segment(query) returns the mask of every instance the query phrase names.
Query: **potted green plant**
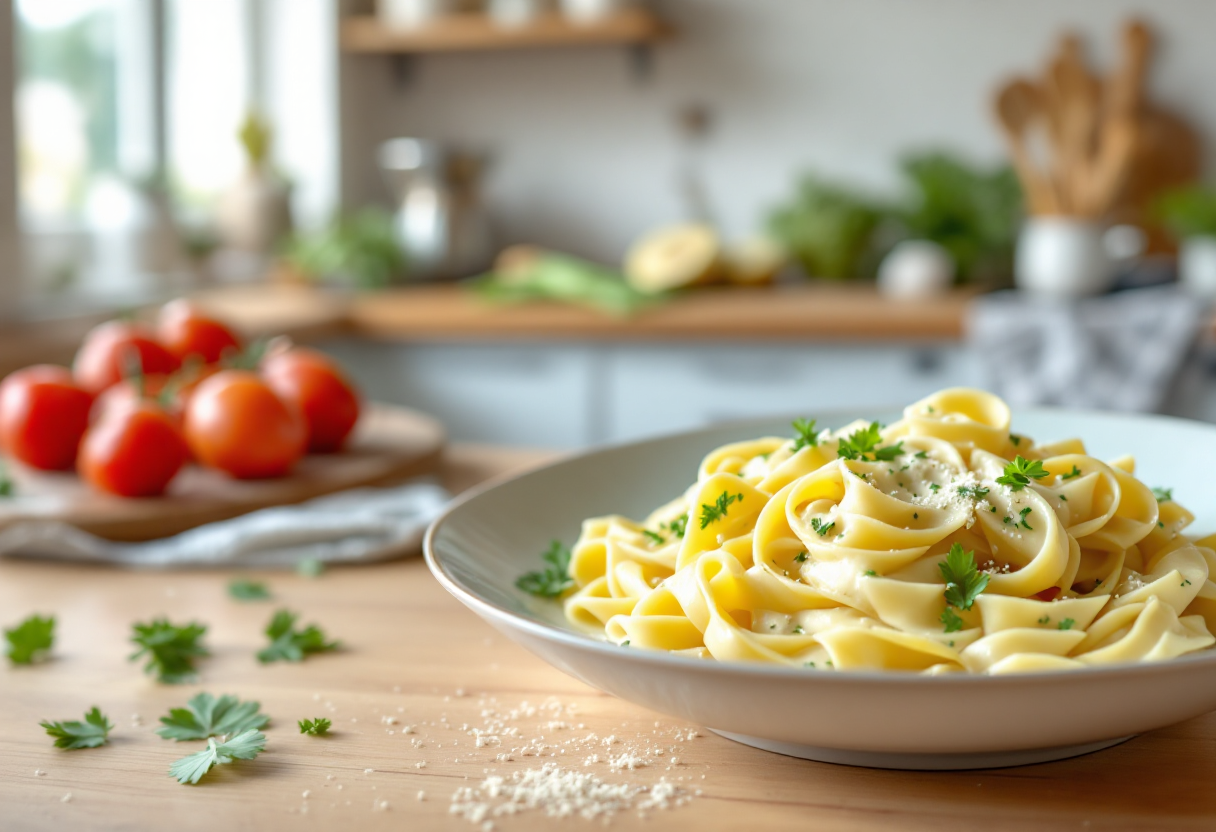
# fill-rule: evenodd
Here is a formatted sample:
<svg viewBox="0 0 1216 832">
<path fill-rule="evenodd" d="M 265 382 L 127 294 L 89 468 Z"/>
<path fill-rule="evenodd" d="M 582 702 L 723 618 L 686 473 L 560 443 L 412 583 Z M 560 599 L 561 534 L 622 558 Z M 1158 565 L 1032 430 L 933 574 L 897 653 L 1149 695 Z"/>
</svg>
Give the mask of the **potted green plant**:
<svg viewBox="0 0 1216 832">
<path fill-rule="evenodd" d="M 1157 203 L 1157 213 L 1163 223 L 1179 241 L 1179 280 L 1185 288 L 1205 297 L 1216 298 L 1216 190 L 1205 186 L 1196 185 L 1170 191 L 1163 195 Z"/>
</svg>

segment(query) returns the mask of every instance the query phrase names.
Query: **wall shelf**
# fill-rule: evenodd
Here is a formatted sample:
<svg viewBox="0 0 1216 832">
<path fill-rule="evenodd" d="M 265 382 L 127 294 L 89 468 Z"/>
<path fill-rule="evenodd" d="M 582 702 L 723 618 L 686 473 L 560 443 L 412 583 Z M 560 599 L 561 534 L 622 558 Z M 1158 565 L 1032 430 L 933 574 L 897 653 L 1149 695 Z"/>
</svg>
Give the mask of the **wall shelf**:
<svg viewBox="0 0 1216 832">
<path fill-rule="evenodd" d="M 575 24 L 557 14 L 549 14 L 532 23 L 517 27 L 504 27 L 496 24 L 486 15 L 473 13 L 452 15 L 417 29 L 390 29 L 373 16 L 354 16 L 342 21 L 341 48 L 350 53 L 412 54 L 613 45 L 618 46 L 642 46 L 668 39 L 674 34 L 670 26 L 654 14 L 644 9 L 626 9 L 605 20 L 591 24 Z"/>
</svg>

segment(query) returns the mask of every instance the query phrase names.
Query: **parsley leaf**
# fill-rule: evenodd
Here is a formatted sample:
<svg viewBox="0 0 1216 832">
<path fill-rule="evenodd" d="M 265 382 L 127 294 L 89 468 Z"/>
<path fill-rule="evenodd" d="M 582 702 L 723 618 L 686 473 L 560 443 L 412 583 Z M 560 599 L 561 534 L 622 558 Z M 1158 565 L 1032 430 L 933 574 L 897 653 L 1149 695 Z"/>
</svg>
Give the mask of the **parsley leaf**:
<svg viewBox="0 0 1216 832">
<path fill-rule="evenodd" d="M 238 759 L 252 759 L 265 749 L 266 736 L 260 732 L 250 729 L 223 743 L 217 743 L 214 738 L 209 738 L 207 749 L 179 759 L 170 766 L 169 773 L 180 783 L 195 784 L 216 765 L 229 764 Z"/>
<path fill-rule="evenodd" d="M 158 618 L 147 624 L 139 623 L 133 625 L 134 634 L 131 639 L 140 649 L 128 658 L 133 661 L 147 654 L 144 672 L 157 675 L 158 681 L 169 684 L 175 684 L 193 681 L 197 676 L 195 665 L 196 658 L 209 655 L 208 651 L 200 642 L 208 627 L 195 622 L 180 627 L 172 624 L 166 618 Z"/>
<path fill-rule="evenodd" d="M 650 530 L 643 529 L 642 534 L 647 540 L 655 545 L 662 545 L 665 543 L 665 539 L 662 535 Z"/>
<path fill-rule="evenodd" d="M 1169 489 L 1157 487 L 1151 489 L 1155 498 L 1159 503 L 1172 501 L 1172 488 Z"/>
<path fill-rule="evenodd" d="M 830 523 L 824 523 L 817 517 L 811 520 L 812 529 L 818 533 L 822 537 L 827 535 L 836 525 L 834 521 Z"/>
<path fill-rule="evenodd" d="M 1027 521 L 1028 514 L 1029 516 L 1032 511 L 1032 507 L 1025 507 L 1019 512 L 1020 516 L 1020 525 L 1028 530 L 1034 530 Z"/>
<path fill-rule="evenodd" d="M 1070 479 L 1082 475 L 1080 469 L 1074 464 L 1070 473 L 1060 475 L 1061 479 L 1064 480 Z"/>
<path fill-rule="evenodd" d="M 100 747 L 108 742 L 108 733 L 114 726 L 102 712 L 95 706 L 84 715 L 84 721 L 51 722 L 44 720 L 39 723 L 45 730 L 48 735 L 55 738 L 55 747 L 71 750 Z"/>
<path fill-rule="evenodd" d="M 258 660 L 263 663 L 269 663 L 280 660 L 294 662 L 302 661 L 309 654 L 336 650 L 339 646 L 338 641 L 328 642 L 323 632 L 314 624 L 300 630 L 294 629 L 297 615 L 285 609 L 276 612 L 265 631 L 266 635 L 271 639 L 271 644 L 257 653 Z"/>
<path fill-rule="evenodd" d="M 795 453 L 806 447 L 817 447 L 819 442 L 818 434 L 816 432 L 816 424 L 817 420 L 808 420 L 799 418 L 792 421 L 792 426 L 797 435 L 795 438 L 791 451 Z"/>
<path fill-rule="evenodd" d="M 794 560 L 799 563 L 806 562 L 808 558 L 808 553 L 804 551 L 795 556 Z"/>
<path fill-rule="evenodd" d="M 732 495 L 724 491 L 718 497 L 714 505 L 701 504 L 700 529 L 704 530 L 710 525 L 725 517 L 731 504 L 743 500 L 743 494 Z"/>
<path fill-rule="evenodd" d="M 1020 447 L 1021 437 L 1013 434 L 1009 434 L 1009 441 L 1016 447 Z"/>
<path fill-rule="evenodd" d="M 939 563 L 939 569 L 946 583 L 945 600 L 949 605 L 964 610 L 970 610 L 977 596 L 984 591 L 989 581 L 989 575 L 979 572 L 976 566 L 973 551 L 965 551 L 957 541 L 952 545 L 945 561 Z"/>
<path fill-rule="evenodd" d="M 527 573 L 518 578 L 515 585 L 518 589 L 538 597 L 556 598 L 575 583 L 568 573 L 571 551 L 558 540 L 552 540 L 548 550 L 541 555 L 542 560 L 548 564 L 544 569 Z"/>
<path fill-rule="evenodd" d="M 242 579 L 235 579 L 228 584 L 228 593 L 231 598 L 243 601 L 265 600 L 271 597 L 265 583 Z"/>
<path fill-rule="evenodd" d="M 687 523 L 688 519 L 688 515 L 683 515 L 668 523 L 660 525 L 660 529 L 669 531 L 679 538 L 685 537 Z"/>
<path fill-rule="evenodd" d="M 927 459 L 927 452 L 923 450 L 916 452 L 913 456 L 917 459 Z"/>
<path fill-rule="evenodd" d="M 212 736 L 230 736 L 265 727 L 270 718 L 258 712 L 260 705 L 257 701 L 242 702 L 232 695 L 224 695 L 217 699 L 208 693 L 202 692 L 189 700 L 186 708 L 171 708 L 169 715 L 160 717 L 162 726 L 155 731 L 161 737 L 178 741 L 205 739 Z"/>
<path fill-rule="evenodd" d="M 307 719 L 299 720 L 298 723 L 300 733 L 315 736 L 321 736 L 327 734 L 332 724 L 330 719 L 324 718 L 317 718 L 311 720 Z"/>
<path fill-rule="evenodd" d="M 4 635 L 7 642 L 5 650 L 11 663 L 15 665 L 22 664 L 32 664 L 45 658 L 53 645 L 55 620 L 54 616 L 44 617 L 35 614 L 30 616 L 15 627 L 4 631 Z"/>
<path fill-rule="evenodd" d="M 943 610 L 939 619 L 944 626 L 944 631 L 948 633 L 960 631 L 963 628 L 964 622 L 962 618 L 958 616 L 950 606 L 946 606 Z"/>
<path fill-rule="evenodd" d="M 1029 484 L 1031 478 L 1038 479 L 1048 476 L 1048 472 L 1043 467 L 1040 460 L 1028 461 L 1018 455 L 1014 460 L 1006 465 L 1002 476 L 996 479 L 997 483 L 1009 486 L 1012 491 L 1020 491 Z"/>
<path fill-rule="evenodd" d="M 894 445 L 879 449 L 877 445 L 881 442 L 880 425 L 876 420 L 864 428 L 860 428 L 845 438 L 840 440 L 838 451 L 838 457 L 858 461 L 892 461 L 898 456 L 903 454 L 902 441 L 898 442 Z"/>
<path fill-rule="evenodd" d="M 957 493 L 963 496 L 978 500 L 985 498 L 989 493 L 989 489 L 981 486 L 961 486 L 957 488 Z"/>
<path fill-rule="evenodd" d="M 1060 622 L 1059 621 L 1058 628 L 1060 630 L 1071 630 L 1075 623 L 1074 619 L 1070 618 L 1066 618 Z"/>
</svg>

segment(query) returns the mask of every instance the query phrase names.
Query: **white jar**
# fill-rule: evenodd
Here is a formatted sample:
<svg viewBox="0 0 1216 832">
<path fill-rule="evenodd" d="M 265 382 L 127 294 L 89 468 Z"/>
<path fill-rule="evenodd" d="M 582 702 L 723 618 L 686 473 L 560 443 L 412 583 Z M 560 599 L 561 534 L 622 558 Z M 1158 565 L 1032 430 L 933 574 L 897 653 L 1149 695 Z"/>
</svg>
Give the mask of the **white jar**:
<svg viewBox="0 0 1216 832">
<path fill-rule="evenodd" d="M 1182 242 L 1179 254 L 1179 280 L 1184 289 L 1197 296 L 1208 299 L 1216 299 L 1216 236 L 1201 235 L 1188 238 Z"/>
<path fill-rule="evenodd" d="M 422 27 L 456 11 L 458 6 L 455 0 L 378 0 L 377 6 L 378 18 L 385 27 L 392 29 L 410 29 Z"/>
<path fill-rule="evenodd" d="M 1103 244 L 1104 228 L 1098 223 L 1078 218 L 1046 216 L 1028 218 L 1019 235 L 1015 258 L 1015 281 L 1018 289 L 1034 294 L 1062 298 L 1074 298 L 1102 293 L 1111 287 L 1115 273 L 1115 265 Z"/>
<path fill-rule="evenodd" d="M 886 255 L 879 268 L 877 278 L 879 292 L 887 296 L 898 298 L 924 298 L 942 294 L 948 291 L 952 284 L 956 269 L 955 261 L 950 252 L 937 243 L 927 240 L 907 240 L 899 243 Z"/>
</svg>

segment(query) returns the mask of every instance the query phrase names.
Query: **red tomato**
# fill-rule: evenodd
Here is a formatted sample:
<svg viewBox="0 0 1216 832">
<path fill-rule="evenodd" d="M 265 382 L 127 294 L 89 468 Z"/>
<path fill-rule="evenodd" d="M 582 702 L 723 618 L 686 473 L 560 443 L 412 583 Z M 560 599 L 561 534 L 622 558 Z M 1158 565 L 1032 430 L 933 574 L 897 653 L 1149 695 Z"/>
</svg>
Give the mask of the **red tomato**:
<svg viewBox="0 0 1216 832">
<path fill-rule="evenodd" d="M 83 479 L 98 490 L 126 497 L 156 496 L 162 493 L 187 460 L 187 446 L 178 422 L 152 401 L 144 399 L 121 403 L 106 409 L 96 423 L 88 429 L 81 446 L 78 469 Z"/>
<path fill-rule="evenodd" d="M 225 370 L 203 381 L 194 392 L 186 409 L 185 432 L 191 451 L 199 462 L 242 479 L 275 477 L 287 474 L 305 451 L 307 436 L 306 423 L 296 408 L 280 399 L 263 379 L 249 371 Z"/>
<path fill-rule="evenodd" d="M 94 402 L 91 415 L 91 421 L 95 422 L 102 418 L 107 411 L 115 408 L 128 407 L 144 399 L 152 400 L 163 408 L 180 423 L 182 414 L 179 398 L 171 388 L 175 376 L 155 374 L 142 377 L 141 381 L 125 379 L 108 388 L 99 395 Z M 166 397 L 166 389 L 170 391 Z"/>
<path fill-rule="evenodd" d="M 120 381 L 130 373 L 130 364 L 137 358 L 140 371 L 145 375 L 174 373 L 180 365 L 180 361 L 163 347 L 146 327 L 123 321 L 111 321 L 96 327 L 85 338 L 75 358 L 72 370 L 78 384 L 93 394 L 97 394 Z"/>
<path fill-rule="evenodd" d="M 216 363 L 229 354 L 239 354 L 242 348 L 241 340 L 225 325 L 204 315 L 188 300 L 180 299 L 164 305 L 159 315 L 157 327 L 157 336 L 166 349 L 182 362 L 189 356 L 197 356 L 206 364 Z"/>
<path fill-rule="evenodd" d="M 296 406 L 304 416 L 308 426 L 308 447 L 311 452 L 331 452 L 339 450 L 352 430 L 359 417 L 360 405 L 358 394 L 343 372 L 332 360 L 320 353 L 311 350 L 297 348 L 269 356 L 262 364 L 262 372 L 268 383 L 280 397 Z"/>
<path fill-rule="evenodd" d="M 74 465 L 81 439 L 88 425 L 92 396 L 76 384 L 71 374 L 66 368 L 48 365 L 37 365 L 13 372 L 0 385 L 0 447 L 14 458 L 32 467 L 47 470 L 67 470 Z"/>
</svg>

